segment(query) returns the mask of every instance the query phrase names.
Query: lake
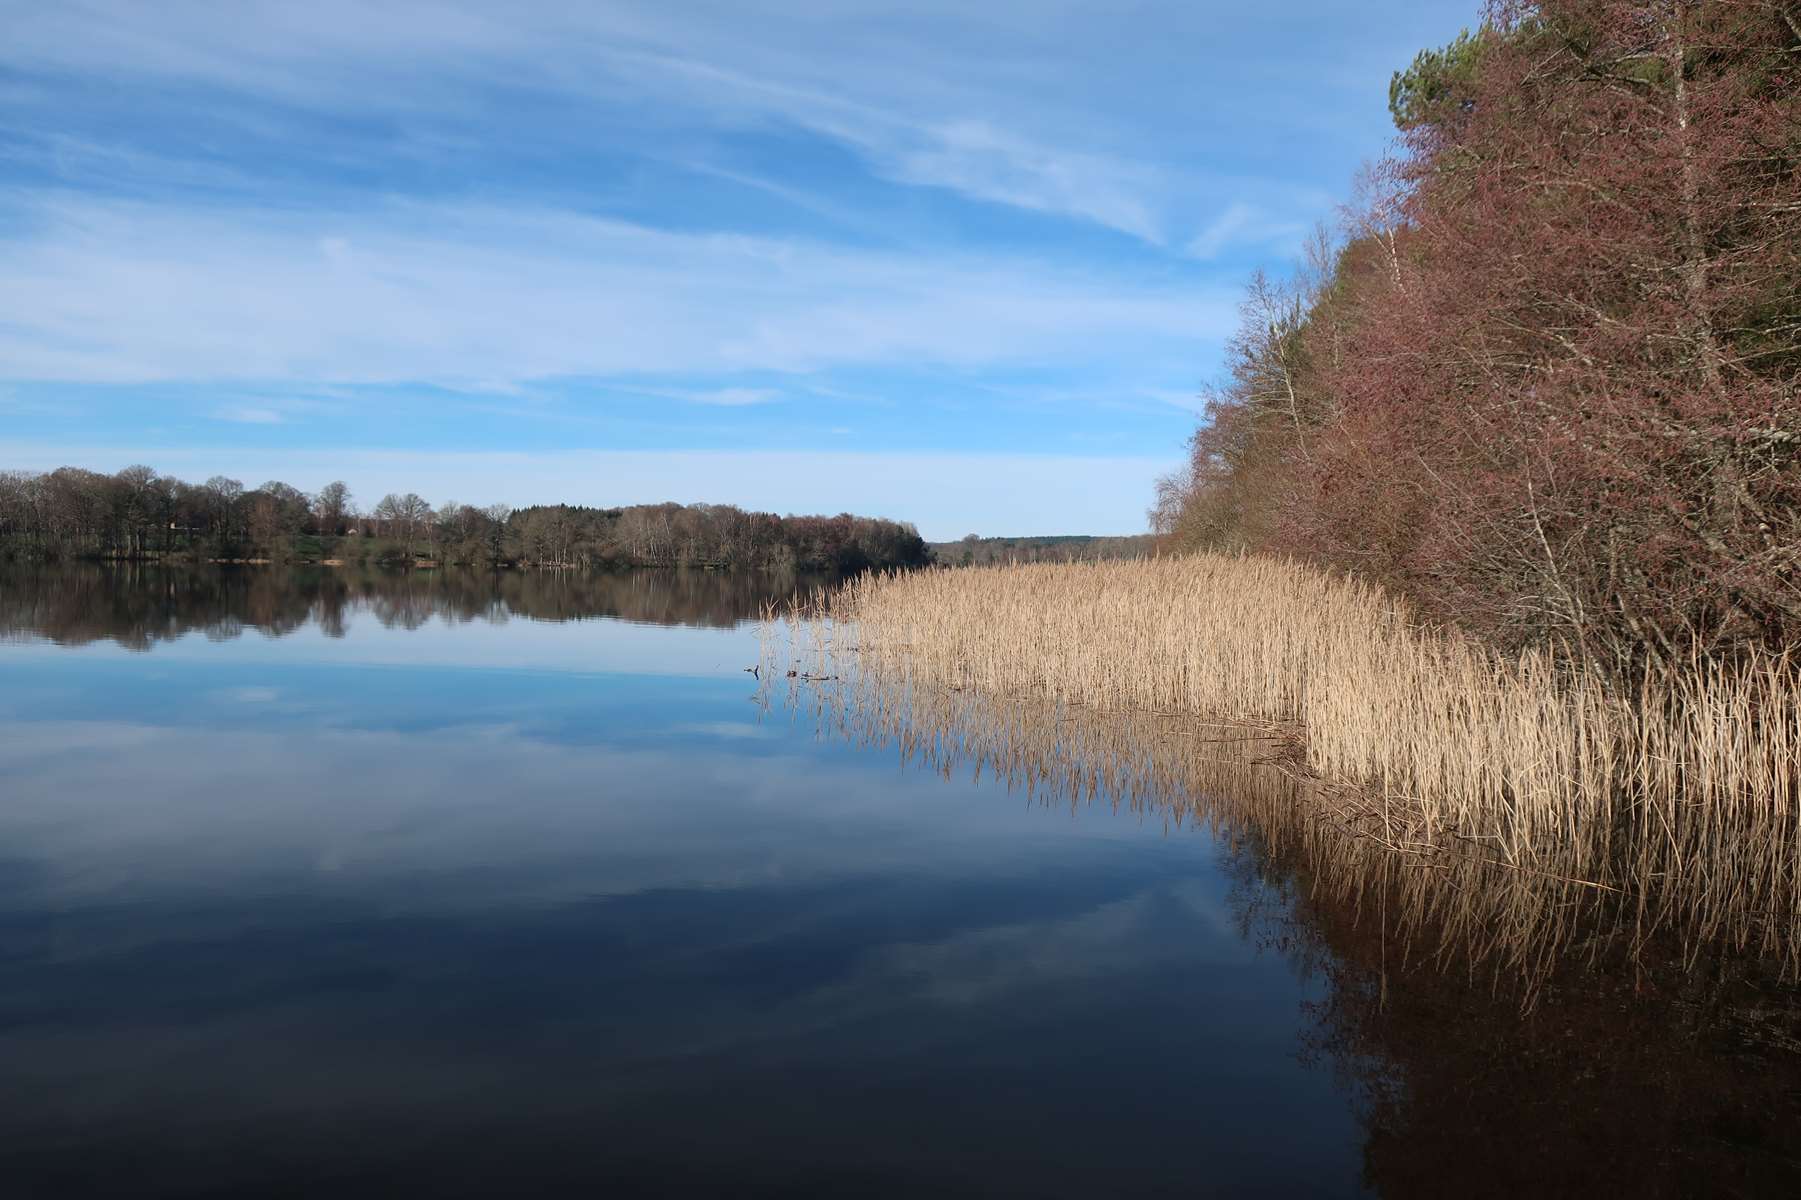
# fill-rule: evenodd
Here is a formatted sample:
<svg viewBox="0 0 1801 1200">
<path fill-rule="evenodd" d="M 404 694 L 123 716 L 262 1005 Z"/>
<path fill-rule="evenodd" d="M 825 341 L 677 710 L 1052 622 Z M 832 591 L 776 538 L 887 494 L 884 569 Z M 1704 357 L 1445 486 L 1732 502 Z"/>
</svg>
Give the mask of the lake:
<svg viewBox="0 0 1801 1200">
<path fill-rule="evenodd" d="M 1614 977 L 1566 979 L 1527 1014 L 1494 987 L 1405 961 L 1363 917 L 1313 895 L 1305 867 L 1260 837 L 1147 803 L 1065 798 L 876 736 L 852 737 L 757 674 L 761 605 L 814 581 L 686 572 L 361 574 L 324 568 L 190 570 L 88 566 L 0 571 L 0 1075 L 0 1183 L 8 1196 L 511 1194 L 598 1188 L 634 1195 L 1127 1196 L 1754 1195 L 1792 1178 L 1800 1090 L 1781 1010 L 1759 1001 L 1778 1034 L 1758 1038 L 1741 1005 L 1710 1010 Z"/>
</svg>

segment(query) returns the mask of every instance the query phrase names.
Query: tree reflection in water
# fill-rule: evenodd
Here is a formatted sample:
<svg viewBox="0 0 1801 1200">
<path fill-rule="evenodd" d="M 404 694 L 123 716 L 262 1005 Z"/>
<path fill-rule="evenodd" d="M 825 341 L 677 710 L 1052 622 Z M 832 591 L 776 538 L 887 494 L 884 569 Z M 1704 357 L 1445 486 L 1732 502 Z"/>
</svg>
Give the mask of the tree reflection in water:
<svg viewBox="0 0 1801 1200">
<path fill-rule="evenodd" d="M 863 746 L 895 748 L 906 763 L 940 772 L 997 776 L 1041 804 L 1077 808 L 1095 803 L 1138 812 L 1174 833 L 1199 824 L 1217 835 L 1234 881 L 1234 908 L 1246 937 L 1324 986 L 1298 1053 L 1329 1066 L 1354 1098 L 1365 1133 L 1365 1182 L 1383 1197 L 1647 1196 L 1656 1197 L 1801 1195 L 1801 993 L 1768 963 L 1723 958 L 1692 965 L 1641 950 L 1630 965 L 1610 930 L 1541 947 L 1505 946 L 1507 929 L 1465 936 L 1500 909 L 1450 898 L 1423 905 L 1419 866 L 1342 835 L 1302 784 L 1270 765 L 1272 733 L 1151 716 L 1127 717 L 885 684 L 852 674 L 820 683 L 790 680 L 786 700 L 797 716 Z"/>
<path fill-rule="evenodd" d="M 817 585 L 820 579 L 799 575 L 671 569 L 604 571 L 373 570 L 325 567 L 206 567 L 82 563 L 0 566 L 0 637 L 42 638 L 73 646 L 106 639 L 140 651 L 196 631 L 213 640 L 229 640 L 249 629 L 280 638 L 313 622 L 328 636 L 342 637 L 356 617 L 364 613 L 390 628 L 415 629 L 435 619 L 451 623 L 520 619 L 555 621 L 612 618 L 652 624 L 729 628 L 758 614 L 765 603 Z"/>
</svg>

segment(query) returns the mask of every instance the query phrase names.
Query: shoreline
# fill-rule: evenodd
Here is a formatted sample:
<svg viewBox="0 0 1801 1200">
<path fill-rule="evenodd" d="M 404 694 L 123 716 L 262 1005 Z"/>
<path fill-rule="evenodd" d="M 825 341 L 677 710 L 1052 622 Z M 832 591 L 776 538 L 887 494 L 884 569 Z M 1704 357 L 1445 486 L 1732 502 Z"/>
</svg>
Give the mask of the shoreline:
<svg viewBox="0 0 1801 1200">
<path fill-rule="evenodd" d="M 1229 720 L 1284 733 L 1267 764 L 1312 793 L 1313 815 L 1339 838 L 1416 868 L 1421 913 L 1443 908 L 1460 889 L 1473 894 L 1463 932 L 1480 940 L 1510 928 L 1520 966 L 1568 946 L 1593 912 L 1634 946 L 1668 938 L 1685 956 L 1721 952 L 1778 960 L 1787 977 L 1801 977 L 1801 877 L 1792 849 L 1801 833 L 1801 672 L 1787 658 L 1700 664 L 1685 675 L 1643 681 L 1633 690 L 1543 652 L 1508 656 L 1420 621 L 1403 603 L 1368 585 L 1278 559 L 1207 555 L 1133 563 L 994 567 L 856 579 L 788 614 L 796 661 L 855 659 L 854 672 L 903 690 L 937 690 L 1093 712 L 1094 722 L 1162 715 L 1192 722 Z"/>
</svg>

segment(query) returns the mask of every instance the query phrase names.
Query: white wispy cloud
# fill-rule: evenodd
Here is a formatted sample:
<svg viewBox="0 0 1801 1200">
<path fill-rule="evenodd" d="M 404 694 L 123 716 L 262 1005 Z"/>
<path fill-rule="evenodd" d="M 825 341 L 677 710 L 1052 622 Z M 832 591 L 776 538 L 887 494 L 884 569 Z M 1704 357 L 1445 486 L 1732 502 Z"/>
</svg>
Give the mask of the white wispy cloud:
<svg viewBox="0 0 1801 1200">
<path fill-rule="evenodd" d="M 1032 143 L 979 121 L 960 121 L 917 132 L 911 148 L 877 147 L 878 159 L 891 175 L 904 181 L 949 188 L 980 199 L 1031 210 L 1086 219 L 1157 245 L 1164 240 L 1163 218 L 1155 208 L 1168 189 L 1159 183 L 1159 172 L 1146 165 L 1104 155 Z"/>
<path fill-rule="evenodd" d="M 746 407 L 766 404 L 781 398 L 782 392 L 776 388 L 732 386 L 708 389 L 654 388 L 640 386 L 626 389 L 639 394 L 654 396 L 713 407 Z"/>
<path fill-rule="evenodd" d="M 777 398 L 781 393 L 773 389 L 761 388 L 730 387 L 692 393 L 687 397 L 691 402 L 713 406 L 736 407 L 767 403 Z"/>
<path fill-rule="evenodd" d="M 1190 241 L 1185 248 L 1190 256 L 1203 260 L 1215 260 L 1227 249 L 1235 246 L 1270 247 L 1291 247 L 1299 243 L 1308 228 L 1303 221 L 1272 216 L 1268 211 L 1244 202 L 1234 202 Z"/>
<path fill-rule="evenodd" d="M 1198 414 L 1205 411 L 1208 396 L 1203 392 L 1194 390 L 1146 389 L 1144 393 L 1147 399 L 1178 409 Z"/>
<path fill-rule="evenodd" d="M 22 5 L 9 16 L 0 62 L 27 71 L 85 72 L 114 81 L 144 76 L 253 96 L 293 110 L 392 114 L 421 145 L 454 138 L 443 126 L 482 119 L 485 93 L 495 87 L 536 92 L 563 104 L 630 112 L 651 126 L 806 130 L 855 152 L 873 173 L 892 181 L 949 190 L 973 199 L 1093 223 L 1153 244 L 1185 241 L 1198 203 L 1213 186 L 1206 168 L 1168 153 L 1169 128 L 1152 135 L 1137 97 L 1178 83 L 1167 63 L 1146 80 L 1143 51 L 1126 56 L 1112 44 L 1117 15 L 1076 4 L 911 4 L 905 10 L 771 2 L 695 8 L 640 1 L 574 6 L 524 0 L 501 8 L 468 0 L 413 0 L 375 8 L 350 0 L 241 0 L 228 21 L 203 0 L 174 0 L 154 6 L 104 1 L 90 4 Z M 208 120 L 264 124 L 270 141 L 286 136 L 279 113 L 213 105 Z M 838 220 L 857 218 L 796 188 L 715 166 Z M 107 164 L 108 148 L 82 147 L 90 165 L 135 171 L 142 156 Z M 1179 122 L 1202 126 L 1223 118 L 1189 112 Z M 1092 85 L 1085 94 L 1069 84 L 1086 76 Z"/>
<path fill-rule="evenodd" d="M 240 405 L 221 405 L 213 410 L 212 415 L 217 420 L 242 424 L 264 424 L 271 425 L 284 423 L 285 419 L 281 413 L 269 408 Z"/>
<path fill-rule="evenodd" d="M 1230 328 L 1234 302 L 1230 291 L 1050 265 L 1033 259 L 944 250 L 933 257 L 746 235 L 672 232 L 550 209 L 398 203 L 360 212 L 221 210 L 100 200 L 49 192 L 28 195 L 1 243 L 11 285 L 0 293 L 0 360 L 10 378 L 100 382 L 235 380 L 318 382 L 430 381 L 453 385 L 637 372 L 766 370 L 807 371 L 843 364 L 1060 362 L 1098 352 L 1162 355 Z M 764 400 L 758 389 L 732 387 L 691 399 L 730 405 Z"/>
<path fill-rule="evenodd" d="M 307 385 L 290 394 L 243 394 L 218 403 L 205 413 L 211 419 L 232 424 L 277 426 L 305 420 L 324 414 L 342 413 L 353 396 L 333 395 L 344 390 L 326 386 Z"/>
</svg>

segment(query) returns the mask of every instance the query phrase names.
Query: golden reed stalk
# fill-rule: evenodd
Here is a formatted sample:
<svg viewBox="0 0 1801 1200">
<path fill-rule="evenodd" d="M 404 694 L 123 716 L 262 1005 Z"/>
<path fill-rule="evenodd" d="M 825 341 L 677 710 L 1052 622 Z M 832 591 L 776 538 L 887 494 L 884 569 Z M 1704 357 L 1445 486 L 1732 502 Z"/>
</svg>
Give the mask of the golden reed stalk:
<svg viewBox="0 0 1801 1200">
<path fill-rule="evenodd" d="M 1598 674 L 1541 652 L 1505 657 L 1462 635 L 1425 626 L 1405 604 L 1371 585 L 1272 557 L 1208 555 L 1114 563 L 1035 564 L 865 576 L 818 600 L 792 624 L 808 674 L 823 678 L 852 649 L 862 674 L 916 694 L 948 690 L 1115 712 L 1275 723 L 1293 731 L 1280 766 L 1307 779 L 1322 817 L 1351 837 L 1437 870 L 1450 888 L 1491 887 L 1505 902 L 1472 910 L 1467 895 L 1451 907 L 1516 929 L 1523 948 L 1550 927 L 1575 935 L 1574 911 L 1604 909 L 1621 917 L 1634 946 L 1667 932 L 1692 956 L 1710 948 L 1775 956 L 1801 965 L 1801 827 L 1795 816 L 1801 769 L 1801 670 L 1785 655 L 1728 667 L 1697 661 L 1690 670 L 1623 695 Z"/>
</svg>

